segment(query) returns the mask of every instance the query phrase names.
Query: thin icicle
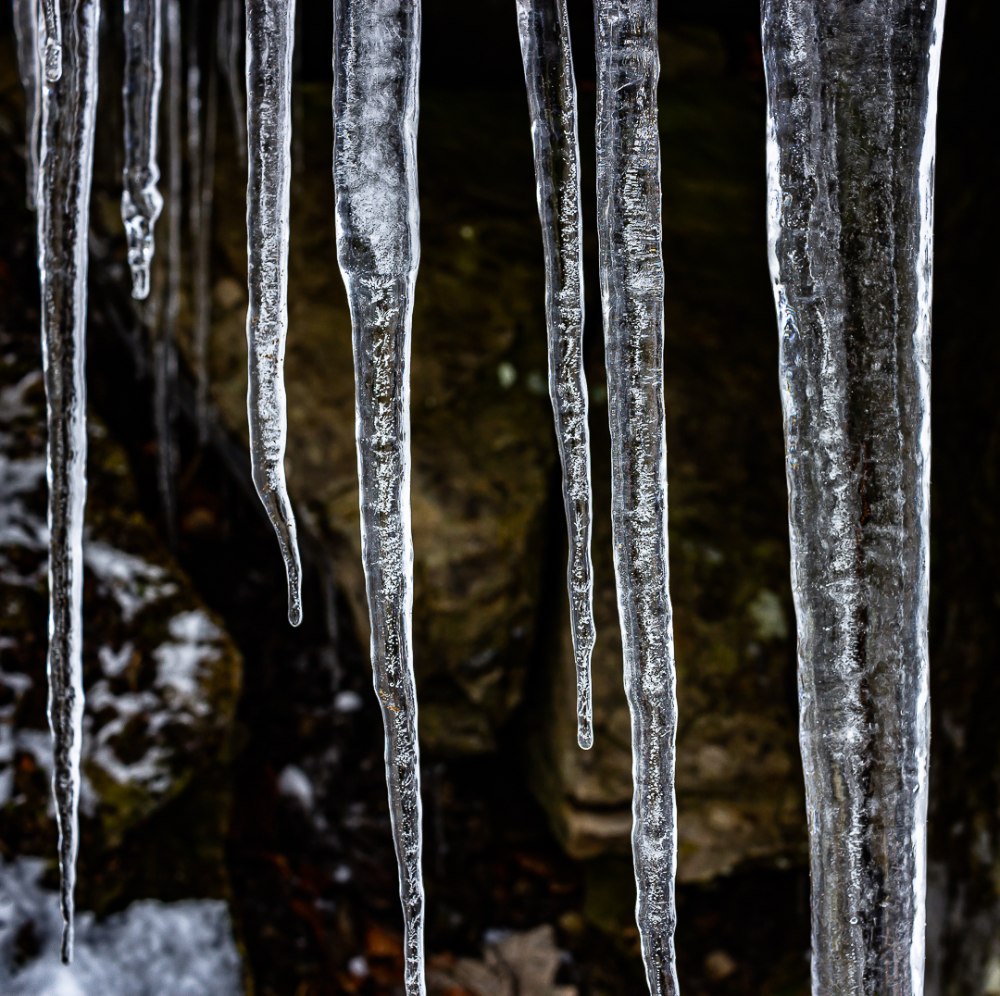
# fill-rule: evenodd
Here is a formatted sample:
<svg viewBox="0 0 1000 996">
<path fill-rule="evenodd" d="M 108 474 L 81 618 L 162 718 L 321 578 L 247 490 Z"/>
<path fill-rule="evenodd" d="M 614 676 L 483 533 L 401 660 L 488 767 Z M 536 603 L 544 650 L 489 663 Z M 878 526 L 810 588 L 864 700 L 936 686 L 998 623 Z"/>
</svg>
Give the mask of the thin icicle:
<svg viewBox="0 0 1000 996">
<path fill-rule="evenodd" d="M 60 898 L 63 918 L 62 959 L 68 963 L 72 959 L 75 868 L 78 846 L 78 816 L 83 703 L 81 650 L 82 634 L 82 538 L 86 483 L 86 393 L 85 372 L 89 214 L 96 112 L 99 0 L 66 0 L 62 40 L 63 70 L 59 78 L 43 87 L 37 222 L 41 295 L 41 326 L 47 406 L 50 557 L 49 562 L 50 613 L 48 667 L 49 683 L 49 719 L 54 741 L 53 789 L 59 834 Z"/>
<path fill-rule="evenodd" d="M 248 404 L 251 461 L 254 484 L 276 533 L 287 573 L 289 622 L 296 627 L 301 621 L 301 568 L 294 516 L 286 488 L 284 461 L 287 427 L 283 371 L 287 329 L 287 282 L 288 274 L 292 64 L 295 0 L 250 0 L 246 14 L 246 59 L 248 127 L 248 183 L 247 204 L 249 301 L 247 327 L 249 367 Z"/>
<path fill-rule="evenodd" d="M 181 12 L 179 0 L 166 0 L 166 43 L 168 71 L 167 104 L 168 175 L 166 289 L 162 318 L 153 327 L 154 416 L 157 438 L 157 464 L 159 492 L 167 533 L 171 546 L 176 546 L 176 451 L 174 434 L 177 375 L 177 329 L 180 306 L 182 263 L 181 241 L 183 200 L 181 103 L 183 94 Z"/>
<path fill-rule="evenodd" d="M 363 556 L 371 624 L 371 650 L 374 678 L 386 733 L 386 774 L 403 913 L 405 990 L 408 996 L 424 994 L 423 947 L 424 901 L 421 864 L 421 812 L 416 693 L 411 650 L 412 594 L 412 554 L 410 508 L 409 370 L 413 296 L 419 260 L 419 218 L 416 147 L 421 8 L 418 0 L 336 0 L 334 11 L 334 159 L 338 257 L 351 309 L 357 397 L 356 410 Z"/>
<path fill-rule="evenodd" d="M 243 89 L 244 75 L 241 67 L 240 50 L 243 37 L 243 0 L 221 0 L 218 42 L 218 60 L 226 79 L 230 97 L 236 154 L 242 170 L 247 168 L 247 125 Z"/>
<path fill-rule="evenodd" d="M 196 413 L 199 441 L 204 443 L 207 437 L 209 380 L 208 363 L 208 351 L 211 329 L 212 286 L 211 273 L 212 226 L 218 111 L 218 75 L 211 67 L 208 72 L 205 100 L 204 127 L 199 185 L 193 188 L 200 201 L 198 228 L 194 236 L 194 271 L 193 286 L 194 308 L 194 359 L 196 382 Z"/>
<path fill-rule="evenodd" d="M 38 162 L 38 150 L 41 106 L 40 97 L 38 34 L 38 0 L 13 0 L 13 15 L 17 46 L 17 57 L 20 76 L 25 95 L 26 127 L 25 131 L 26 167 L 26 199 L 29 210 L 35 210 L 37 198 Z"/>
<path fill-rule="evenodd" d="M 800 741 L 805 771 L 812 882 L 813 993 L 913 996 L 923 993 L 928 743 L 928 580 L 930 305 L 934 139 L 937 76 L 944 1 L 764 0 L 762 24 L 769 107 L 768 162 L 771 266 L 779 321 L 780 378 L 785 424 L 793 583 L 799 634 Z"/>
<path fill-rule="evenodd" d="M 598 172 L 598 227 L 612 450 L 612 525 L 627 695 L 631 712 L 634 780 L 632 841 L 637 888 L 637 918 L 649 988 L 657 996 L 678 992 L 674 953 L 676 848 L 674 764 L 677 711 L 668 561 L 665 422 L 663 388 L 663 273 L 657 89 L 659 69 L 656 0 L 596 0 L 596 27 L 598 82 L 597 140 Z"/>
<path fill-rule="evenodd" d="M 546 276 L 546 317 L 548 337 L 549 387 L 562 466 L 564 502 L 569 536 L 568 581 L 572 638 L 577 680 L 577 726 L 579 747 L 589 749 L 593 744 L 591 660 L 595 639 L 592 568 L 590 549 L 592 512 L 587 390 L 583 365 L 583 320 L 582 220 L 576 94 L 566 0 L 517 0 L 518 24 L 532 126 L 538 205 L 542 228 Z"/>
<path fill-rule="evenodd" d="M 132 296 L 140 301 L 149 295 L 151 261 L 154 250 L 154 227 L 163 207 L 163 201 L 157 186 L 160 176 L 157 159 L 159 101 L 161 85 L 161 0 L 124 0 L 125 64 L 123 90 L 125 151 L 121 211 L 127 238 L 127 255 L 132 278 Z"/>
<path fill-rule="evenodd" d="M 63 70 L 62 30 L 60 4 L 61 0 L 41 0 L 44 28 L 43 64 L 45 81 L 51 83 L 57 82 L 60 78 Z"/>
</svg>

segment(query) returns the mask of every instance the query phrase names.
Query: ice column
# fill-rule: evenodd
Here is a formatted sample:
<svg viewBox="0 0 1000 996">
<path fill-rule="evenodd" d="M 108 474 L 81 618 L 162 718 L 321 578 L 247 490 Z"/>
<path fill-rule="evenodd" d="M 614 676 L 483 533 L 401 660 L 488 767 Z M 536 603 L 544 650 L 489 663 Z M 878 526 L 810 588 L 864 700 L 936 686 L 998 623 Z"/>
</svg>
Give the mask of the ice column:
<svg viewBox="0 0 1000 996">
<path fill-rule="evenodd" d="M 58 853 L 61 876 L 61 905 L 64 922 L 62 958 L 71 961 L 73 941 L 73 898 L 77 850 L 83 699 L 81 652 L 82 538 L 86 483 L 86 408 L 85 359 L 89 216 L 96 110 L 99 0 L 63 0 L 55 20 L 63 34 L 48 39 L 61 50 L 62 74 L 43 85 L 37 222 L 44 376 L 47 402 L 50 557 L 49 566 L 50 613 L 48 669 L 49 679 L 49 717 L 54 743 L 53 787 L 59 835 Z"/>
<path fill-rule="evenodd" d="M 19 72 L 25 95 L 26 123 L 26 198 L 29 209 L 34 211 L 37 197 L 38 153 L 40 114 L 38 27 L 39 10 L 37 0 L 13 0 L 13 16 L 17 47 L 17 57 Z"/>
<path fill-rule="evenodd" d="M 371 649 L 375 688 L 380 702 L 386 734 L 386 773 L 404 919 L 405 988 L 408 996 L 423 994 L 423 935 L 424 903 L 421 866 L 421 815 L 416 694 L 411 651 L 412 559 L 410 504 L 409 366 L 413 295 L 419 259 L 419 220 L 416 149 L 420 23 L 420 0 L 336 0 L 334 11 L 334 165 L 338 255 L 351 309 L 357 392 L 356 418 L 363 556 L 371 624 Z"/>
<path fill-rule="evenodd" d="M 634 784 L 632 841 L 637 888 L 637 918 L 649 988 L 653 994 L 677 993 L 673 937 L 675 924 L 674 885 L 676 854 L 674 762 L 677 715 L 671 605 L 668 588 L 666 445 L 663 387 L 663 316 L 664 282 L 661 241 L 661 208 L 657 92 L 659 69 L 656 0 L 596 0 L 598 227 L 612 451 L 612 532 L 624 657 L 625 686 L 631 715 Z"/>
<path fill-rule="evenodd" d="M 276 533 L 286 569 L 288 588 L 288 619 L 293 626 L 301 622 L 301 570 L 294 517 L 286 488 L 283 464 L 287 430 L 283 371 L 287 326 L 287 279 L 288 275 L 292 62 L 295 0 L 249 0 L 246 13 L 248 157 L 248 186 L 247 203 L 249 303 L 247 325 L 249 365 L 248 408 L 252 473 L 255 486 Z"/>
<path fill-rule="evenodd" d="M 587 391 L 583 366 L 583 289 L 579 150 L 575 85 L 566 0 L 517 0 L 518 25 L 531 117 L 539 213 L 542 227 L 546 277 L 546 318 L 548 334 L 549 383 L 562 466 L 564 500 L 569 538 L 568 587 L 577 684 L 578 743 L 584 749 L 593 745 L 591 657 L 595 640 L 592 568 L 590 550 L 592 511 Z"/>
<path fill-rule="evenodd" d="M 798 625 L 800 740 L 805 773 L 812 884 L 813 993 L 919 996 L 923 991 L 928 733 L 928 660 L 927 651 L 931 249 L 935 105 L 944 0 L 763 0 L 762 21 L 768 100 L 769 244 L 779 327 L 781 392 L 785 426 L 793 585 Z"/>
<path fill-rule="evenodd" d="M 125 154 L 121 211 L 126 232 L 128 261 L 132 277 L 132 297 L 145 300 L 149 293 L 151 262 L 154 250 L 153 229 L 162 209 L 163 201 L 157 187 L 160 176 L 157 160 L 158 121 L 161 80 L 161 0 L 124 0 L 125 67 L 123 89 Z"/>
</svg>

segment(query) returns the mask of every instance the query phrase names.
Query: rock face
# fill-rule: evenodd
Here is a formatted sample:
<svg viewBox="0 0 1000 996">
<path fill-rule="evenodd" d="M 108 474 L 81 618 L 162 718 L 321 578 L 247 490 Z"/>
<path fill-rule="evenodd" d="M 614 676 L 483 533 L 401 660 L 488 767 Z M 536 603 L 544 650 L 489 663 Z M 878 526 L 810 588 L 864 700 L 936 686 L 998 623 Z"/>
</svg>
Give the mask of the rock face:
<svg viewBox="0 0 1000 996">
<path fill-rule="evenodd" d="M 519 701 L 533 641 L 543 568 L 540 541 L 555 459 L 547 390 L 540 245 L 536 228 L 529 136 L 521 107 L 442 106 L 426 98 L 420 128 L 428 157 L 451 162 L 450 172 L 430 166 L 422 191 L 423 252 L 415 306 L 412 381 L 412 517 L 415 551 L 414 643 L 417 657 L 421 738 L 430 749 L 463 754 L 494 748 L 496 731 Z M 285 367 L 289 423 L 287 468 L 290 491 L 309 533 L 323 545 L 365 644 L 368 622 L 361 565 L 350 322 L 334 244 L 329 88 L 304 86 L 297 130 L 291 225 L 288 348 Z M 246 265 L 244 205 L 239 197 L 218 197 L 220 247 L 224 254 L 216 289 L 212 355 L 212 397 L 226 423 L 240 434 L 246 432 Z M 219 191 L 240 186 L 232 157 L 220 161 Z M 513 141 L 497 143 L 482 121 L 491 119 Z M 464 175 L 463 196 L 453 198 L 450 186 Z M 455 119 L 476 124 L 456 131 Z"/>
<path fill-rule="evenodd" d="M 135 830 L 227 758 L 242 674 L 242 659 L 218 622 L 206 609 L 140 512 L 124 452 L 108 438 L 100 422 L 91 417 L 84 593 L 84 680 L 87 707 L 84 717 L 81 863 L 84 868 L 101 868 Z M 0 579 L 4 587 L 4 611 L 0 617 L 0 837 L 5 855 L 54 854 L 54 818 L 51 801 L 51 748 L 46 717 L 47 554 L 44 391 L 31 315 L 0 312 Z M 80 875 L 81 906 L 101 907 L 118 892 L 114 876 Z M 219 796 L 201 812 L 198 832 L 226 819 L 226 799 Z M 1 294 L 5 304 L 28 309 L 7 275 Z"/>
<path fill-rule="evenodd" d="M 780 413 L 772 369 L 774 361 L 773 311 L 763 249 L 763 180 L 758 163 L 760 106 L 732 79 L 706 77 L 713 65 L 691 61 L 696 78 L 674 81 L 662 96 L 661 117 L 667 293 L 665 366 L 669 456 L 671 589 L 674 609 L 680 716 L 677 752 L 680 881 L 705 881 L 750 862 L 800 861 L 805 833 L 796 733 L 794 623 L 790 598 Z M 631 770 L 629 720 L 622 684 L 621 648 L 611 553 L 607 405 L 592 405 L 596 517 L 594 537 L 598 639 L 594 657 L 595 747 L 588 753 L 576 749 L 571 708 L 574 674 L 565 612 L 557 627 L 558 649 L 548 676 L 545 704 L 537 716 L 532 779 L 565 848 L 579 859 L 629 849 Z M 745 154 L 722 157 L 718 135 L 723 133 Z"/>
</svg>

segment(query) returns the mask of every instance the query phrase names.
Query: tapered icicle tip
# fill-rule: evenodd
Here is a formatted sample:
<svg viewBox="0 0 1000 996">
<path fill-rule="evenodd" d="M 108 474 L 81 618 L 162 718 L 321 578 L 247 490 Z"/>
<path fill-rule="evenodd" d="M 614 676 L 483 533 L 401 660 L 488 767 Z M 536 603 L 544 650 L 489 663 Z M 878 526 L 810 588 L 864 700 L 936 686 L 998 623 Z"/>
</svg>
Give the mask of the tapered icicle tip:
<svg viewBox="0 0 1000 996">
<path fill-rule="evenodd" d="M 61 960 L 64 965 L 70 965 L 73 959 L 74 937 L 74 913 L 72 895 L 62 897 L 63 924 L 61 942 Z"/>
<path fill-rule="evenodd" d="M 47 82 L 52 83 L 57 82 L 62 76 L 62 47 L 60 41 L 54 38 L 48 38 L 45 43 L 44 50 L 44 62 L 45 78 Z"/>
<path fill-rule="evenodd" d="M 294 576 L 291 564 L 287 565 L 288 575 L 288 619 L 291 626 L 298 627 L 302 621 L 301 586 L 301 576 L 299 566 L 296 560 L 294 567 Z"/>
<path fill-rule="evenodd" d="M 147 299 L 150 291 L 150 266 L 148 262 L 130 265 L 132 284 L 132 297 L 136 300 L 143 300 Z"/>
</svg>

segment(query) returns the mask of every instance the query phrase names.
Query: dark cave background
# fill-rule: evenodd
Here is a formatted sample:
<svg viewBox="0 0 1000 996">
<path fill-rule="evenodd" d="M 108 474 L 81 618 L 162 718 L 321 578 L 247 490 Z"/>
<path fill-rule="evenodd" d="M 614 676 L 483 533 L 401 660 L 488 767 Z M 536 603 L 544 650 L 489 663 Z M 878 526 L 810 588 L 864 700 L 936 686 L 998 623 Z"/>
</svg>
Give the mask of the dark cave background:
<svg viewBox="0 0 1000 996">
<path fill-rule="evenodd" d="M 428 949 L 433 993 L 642 992 L 626 834 L 574 837 L 574 818 L 619 826 L 627 805 L 600 785 L 619 713 L 609 704 L 590 770 L 567 758 L 572 701 L 561 696 L 564 531 L 547 401 L 529 378 L 543 351 L 541 262 L 525 100 L 513 0 L 425 3 L 420 152 L 424 253 L 414 330 L 414 359 L 433 372 L 414 380 L 414 489 L 443 495 L 441 517 L 472 507 L 469 537 L 511 552 L 461 560 L 448 611 L 496 620 L 471 634 L 434 611 L 434 576 L 420 574 L 421 551 L 448 543 L 417 513 L 416 665 L 422 706 Z M 395 993 L 401 977 L 398 902 L 384 791 L 381 732 L 359 613 L 348 497 L 353 474 L 348 367 L 293 308 L 288 348 L 329 377 L 331 402 L 289 371 L 291 492 L 301 519 L 307 579 L 302 629 L 285 626 L 282 565 L 249 481 L 238 380 L 245 288 L 239 253 L 245 206 L 222 83 L 213 247 L 213 414 L 205 443 L 194 426 L 189 307 L 183 309 L 177 409 L 177 544 L 172 553 L 158 495 L 149 344 L 127 297 L 123 239 L 115 226 L 120 168 L 120 9 L 105 4 L 92 254 L 88 375 L 91 407 L 115 447 L 116 478 L 93 451 L 89 513 L 127 548 L 141 532 L 144 556 L 170 565 L 229 635 L 222 728 L 186 751 L 175 791 L 135 811 L 116 802 L 84 831 L 79 892 L 81 906 L 108 914 L 141 897 L 219 896 L 228 900 L 249 993 Z M 706 1 L 661 4 L 668 434 L 673 572 L 682 712 L 692 702 L 698 729 L 680 735 L 679 756 L 713 757 L 713 735 L 768 762 L 731 761 L 753 785 L 746 793 L 696 766 L 682 775 L 680 810 L 706 815 L 681 856 L 677 944 L 681 982 L 687 994 L 793 994 L 808 992 L 808 879 L 795 738 L 794 637 L 752 635 L 756 591 L 766 589 L 791 622 L 775 328 L 765 246 L 764 103 L 757 5 Z M 973 0 L 946 12 L 938 123 L 934 313 L 931 654 L 933 715 L 927 993 L 1000 993 L 1000 740 L 995 719 L 1000 628 L 1000 427 L 994 390 L 1000 347 L 992 328 L 997 159 L 985 140 L 987 4 Z M 291 297 L 305 313 L 343 295 L 332 247 L 333 212 L 303 199 L 329 177 L 330 4 L 299 3 L 298 129 L 308 176 L 293 188 Z M 23 207 L 23 116 L 7 7 L 0 22 L 0 324 L 21 371 L 39 363 L 33 219 Z M 591 5 L 570 0 L 581 119 L 586 245 L 588 376 L 599 395 L 602 353 L 593 220 L 593 34 Z M 44 678 L 45 592 L 37 584 L 29 593 L 8 592 L 0 670 Z M 0 807 L 0 855 L 51 854 L 52 830 L 44 815 L 45 779 L 18 758 L 23 801 Z M 596 501 L 606 500 L 607 422 L 599 401 L 591 408 Z M 211 64 L 215 4 L 187 5 L 184 31 L 198 30 L 205 72 Z M 532 975 L 525 948 L 500 943 L 544 926 L 541 949 L 554 971 Z M 89 646 L 104 630 L 100 583 L 86 587 Z M 2 721 L 42 728 L 44 700 L 36 693 Z M 595 527 L 597 582 L 608 603 L 611 562 Z M 515 441 L 482 480 L 466 463 L 488 463 L 505 433 Z M 296 239 L 308 240 L 309 279 L 296 287 Z M 726 570 L 686 559 L 693 548 L 724 552 Z M 141 627 L 125 632 L 139 656 L 157 640 Z M 587 780 L 588 806 L 572 810 L 575 776 Z M 690 877 L 683 870 L 699 846 L 712 856 Z M 289 791 L 289 770 L 306 774 L 309 795 Z M 115 517 L 128 476 L 129 528 Z M 509 392 L 497 380 L 503 363 L 521 378 Z M 424 383 L 440 384 L 440 403 L 419 396 Z M 505 511 L 527 492 L 537 496 L 529 510 Z M 496 588 L 481 605 L 480 578 Z M 619 680 L 608 663 L 603 689 Z"/>
</svg>

